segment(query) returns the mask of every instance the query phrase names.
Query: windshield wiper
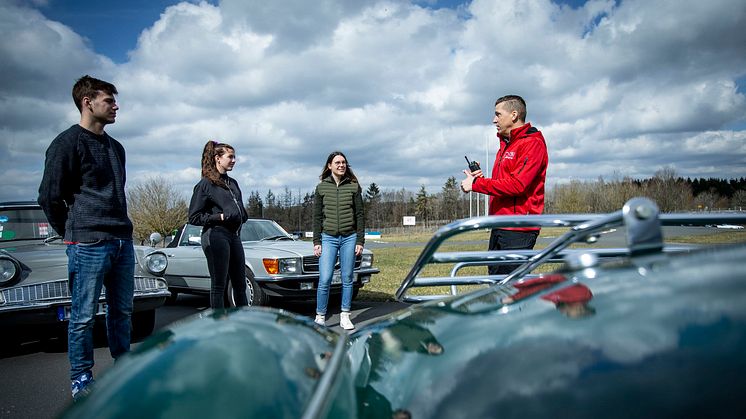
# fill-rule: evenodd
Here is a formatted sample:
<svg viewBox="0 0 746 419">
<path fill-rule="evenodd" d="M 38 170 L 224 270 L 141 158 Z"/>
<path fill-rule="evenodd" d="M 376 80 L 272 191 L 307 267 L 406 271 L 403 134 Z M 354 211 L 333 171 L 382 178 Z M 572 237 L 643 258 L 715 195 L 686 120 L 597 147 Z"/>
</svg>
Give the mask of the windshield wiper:
<svg viewBox="0 0 746 419">
<path fill-rule="evenodd" d="M 63 238 L 62 236 L 58 235 L 53 235 L 55 236 L 46 237 L 48 238 L 44 239 L 44 243 L 50 243 L 57 240 L 62 240 Z"/>
<path fill-rule="evenodd" d="M 291 240 L 293 239 L 285 235 L 275 235 L 273 236 L 269 236 L 261 239 L 260 241 L 271 240 L 287 239 Z"/>
</svg>

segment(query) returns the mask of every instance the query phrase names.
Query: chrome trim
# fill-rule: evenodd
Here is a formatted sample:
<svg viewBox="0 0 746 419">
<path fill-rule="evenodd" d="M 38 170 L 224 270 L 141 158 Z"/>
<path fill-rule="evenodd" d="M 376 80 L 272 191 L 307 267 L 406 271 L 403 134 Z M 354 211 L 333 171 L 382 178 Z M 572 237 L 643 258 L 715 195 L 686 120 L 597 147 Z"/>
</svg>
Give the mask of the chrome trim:
<svg viewBox="0 0 746 419">
<path fill-rule="evenodd" d="M 0 307 L 0 312 L 21 308 L 39 308 L 48 307 L 52 305 L 68 304 L 72 300 L 66 279 L 33 284 L 17 286 L 1 290 L 2 295 L 5 300 L 5 304 Z M 149 296 L 160 296 L 167 297 L 170 295 L 165 280 L 159 278 L 136 276 L 134 279 L 134 298 Z M 102 288 L 100 300 L 105 300 L 105 287 Z M 158 280 L 163 283 L 159 287 Z"/>
<path fill-rule="evenodd" d="M 308 403 L 302 416 L 302 419 L 313 419 L 326 417 L 334 399 L 329 396 L 333 394 L 332 390 L 335 383 L 335 379 L 339 379 L 342 375 L 338 373 L 343 367 L 346 356 L 345 347 L 349 339 L 347 333 L 337 334 L 338 338 L 333 353 Z"/>
<path fill-rule="evenodd" d="M 257 281 L 272 282 L 276 281 L 289 280 L 303 281 L 306 280 L 318 280 L 320 274 L 316 273 L 315 274 L 278 274 L 266 276 L 256 276 L 253 278 Z M 364 268 L 358 269 L 356 268 L 353 272 L 353 274 L 362 275 L 370 275 L 380 273 L 380 270 L 377 268 Z"/>
<path fill-rule="evenodd" d="M 319 257 L 313 255 L 311 256 L 306 256 L 302 257 L 302 269 L 304 273 L 319 273 Z M 362 254 L 355 257 L 355 262 L 354 269 L 359 269 L 361 266 L 362 258 Z M 339 269 L 340 265 L 340 259 L 338 255 L 335 264 L 335 269 Z"/>
<path fill-rule="evenodd" d="M 653 252 L 679 252 L 691 250 L 691 246 L 663 246 L 662 226 L 678 226 L 685 225 L 702 226 L 716 224 L 746 224 L 746 214 L 730 213 L 711 214 L 689 213 L 660 214 L 656 204 L 646 198 L 633 198 L 627 202 L 622 210 L 609 214 L 575 214 L 478 217 L 456 221 L 439 229 L 425 246 L 414 265 L 397 290 L 396 297 L 398 301 L 415 302 L 443 298 L 448 295 L 418 296 L 406 296 L 407 290 L 412 287 L 439 285 L 452 285 L 451 294 L 455 294 L 455 285 L 495 283 L 501 284 L 527 277 L 529 273 L 541 264 L 563 262 L 565 256 L 581 251 L 585 253 L 594 253 L 602 259 L 635 257 Z M 512 250 L 496 251 L 435 253 L 443 242 L 453 236 L 470 231 L 504 227 L 570 227 L 569 231 L 556 239 L 541 251 L 531 250 Z M 627 249 L 567 249 L 572 243 L 592 243 L 606 231 L 618 227 L 626 227 Z M 506 264 L 518 262 L 524 263 L 508 275 L 455 277 L 455 273 L 465 266 Z M 457 263 L 451 273 L 451 284 L 444 278 L 418 278 L 424 266 L 431 263 Z"/>
</svg>

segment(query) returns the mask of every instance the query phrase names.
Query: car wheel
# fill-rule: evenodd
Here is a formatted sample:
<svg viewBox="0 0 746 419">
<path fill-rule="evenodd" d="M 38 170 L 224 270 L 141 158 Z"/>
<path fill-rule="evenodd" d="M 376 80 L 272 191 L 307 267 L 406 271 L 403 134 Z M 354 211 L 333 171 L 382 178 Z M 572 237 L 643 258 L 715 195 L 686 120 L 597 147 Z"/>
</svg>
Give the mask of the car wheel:
<svg viewBox="0 0 746 419">
<path fill-rule="evenodd" d="M 132 334 L 133 338 L 138 339 L 144 338 L 151 335 L 155 327 L 155 309 L 132 313 Z"/>
<path fill-rule="evenodd" d="M 166 300 L 166 304 L 171 305 L 175 304 L 177 300 L 178 296 L 178 292 L 170 289 L 169 290 L 171 294 Z"/>
<path fill-rule="evenodd" d="M 266 305 L 268 298 L 254 279 L 254 274 L 248 267 L 246 270 L 246 282 L 247 286 L 246 290 L 246 294 L 249 306 L 257 306 Z M 236 303 L 232 286 L 228 286 L 227 295 L 227 307 L 235 307 Z"/>
</svg>

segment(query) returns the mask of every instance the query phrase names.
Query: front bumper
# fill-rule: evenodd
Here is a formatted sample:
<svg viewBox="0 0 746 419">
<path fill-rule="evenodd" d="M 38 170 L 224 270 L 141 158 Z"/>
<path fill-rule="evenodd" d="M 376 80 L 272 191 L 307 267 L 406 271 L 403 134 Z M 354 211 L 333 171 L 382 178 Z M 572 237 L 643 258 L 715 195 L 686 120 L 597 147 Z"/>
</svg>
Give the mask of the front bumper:
<svg viewBox="0 0 746 419">
<path fill-rule="evenodd" d="M 18 286 L 0 290 L 0 326 L 38 325 L 59 323 L 62 319 L 61 315 L 65 308 L 71 306 L 71 298 L 67 279 Z M 137 312 L 154 309 L 163 305 L 170 294 L 165 280 L 161 278 L 136 276 L 134 280 L 135 284 L 133 312 Z M 99 302 L 105 302 L 105 288 L 100 295 Z"/>
<path fill-rule="evenodd" d="M 305 300 L 316 298 L 317 289 L 319 278 L 318 272 L 313 274 L 289 275 L 274 275 L 270 277 L 254 277 L 258 284 L 267 295 L 273 297 L 279 297 L 288 300 Z M 357 289 L 362 287 L 371 280 L 371 276 L 380 272 L 378 268 L 364 268 L 354 270 L 355 279 L 353 286 Z M 330 295 L 334 295 L 341 294 L 342 290 L 341 284 L 332 284 L 330 287 Z"/>
</svg>

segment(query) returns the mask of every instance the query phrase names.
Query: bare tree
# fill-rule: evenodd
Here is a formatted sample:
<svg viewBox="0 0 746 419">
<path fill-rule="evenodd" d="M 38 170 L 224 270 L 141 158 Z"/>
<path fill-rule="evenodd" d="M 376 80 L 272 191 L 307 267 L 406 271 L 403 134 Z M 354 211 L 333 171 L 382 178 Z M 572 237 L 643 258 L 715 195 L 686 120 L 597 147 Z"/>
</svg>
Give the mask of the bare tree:
<svg viewBox="0 0 746 419">
<path fill-rule="evenodd" d="M 737 190 L 731 199 L 731 207 L 737 210 L 743 210 L 746 206 L 746 190 Z"/>
<path fill-rule="evenodd" d="M 152 232 L 158 232 L 165 237 L 171 234 L 187 221 L 188 205 L 184 197 L 165 179 L 161 177 L 153 177 L 128 189 L 127 196 L 129 215 L 134 225 L 134 239 L 140 242 L 146 241 Z"/>
<path fill-rule="evenodd" d="M 556 186 L 552 194 L 552 199 L 553 203 L 552 208 L 553 212 L 560 213 L 582 213 L 590 211 L 587 185 L 582 182 L 576 180 L 566 184 Z"/>
<path fill-rule="evenodd" d="M 676 175 L 675 168 L 668 166 L 655 172 L 654 176 L 649 182 L 645 183 L 643 190 L 644 195 L 654 200 L 658 205 L 662 212 L 671 212 L 690 208 L 692 200 L 692 194 L 690 185 Z"/>
</svg>

